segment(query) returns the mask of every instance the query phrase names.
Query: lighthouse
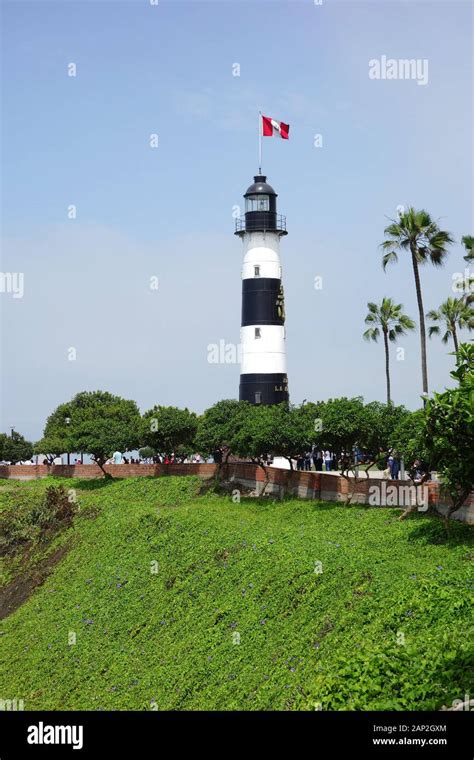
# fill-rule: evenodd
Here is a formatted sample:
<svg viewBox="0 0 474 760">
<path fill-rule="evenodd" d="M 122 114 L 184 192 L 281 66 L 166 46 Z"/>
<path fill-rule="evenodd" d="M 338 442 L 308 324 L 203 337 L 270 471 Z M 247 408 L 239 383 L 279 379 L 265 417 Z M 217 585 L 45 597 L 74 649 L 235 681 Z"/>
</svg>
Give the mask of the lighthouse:
<svg viewBox="0 0 474 760">
<path fill-rule="evenodd" d="M 245 194 L 245 215 L 237 219 L 235 234 L 241 238 L 243 243 L 241 341 L 241 366 L 239 399 L 255 404 L 275 404 L 289 401 L 286 361 L 285 309 L 280 254 L 280 238 L 286 235 L 286 218 L 277 213 L 277 194 L 264 175 L 258 174 Z"/>
</svg>

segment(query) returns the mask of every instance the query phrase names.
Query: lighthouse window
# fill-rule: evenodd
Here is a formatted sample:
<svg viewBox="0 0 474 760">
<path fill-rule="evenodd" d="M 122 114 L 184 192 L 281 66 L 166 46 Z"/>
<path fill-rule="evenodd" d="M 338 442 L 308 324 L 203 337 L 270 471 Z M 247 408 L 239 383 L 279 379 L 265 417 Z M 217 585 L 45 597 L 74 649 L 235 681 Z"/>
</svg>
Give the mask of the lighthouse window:
<svg viewBox="0 0 474 760">
<path fill-rule="evenodd" d="M 256 327 L 255 330 L 255 338 L 261 338 L 261 329 L 260 327 Z"/>
<path fill-rule="evenodd" d="M 260 392 L 255 392 L 255 402 L 256 404 L 260 404 L 262 400 L 262 393 Z"/>
<path fill-rule="evenodd" d="M 260 266 L 254 266 L 254 276 L 256 277 L 260 277 Z"/>
<path fill-rule="evenodd" d="M 269 195 L 255 195 L 246 198 L 246 212 L 265 211 L 269 211 Z"/>
</svg>

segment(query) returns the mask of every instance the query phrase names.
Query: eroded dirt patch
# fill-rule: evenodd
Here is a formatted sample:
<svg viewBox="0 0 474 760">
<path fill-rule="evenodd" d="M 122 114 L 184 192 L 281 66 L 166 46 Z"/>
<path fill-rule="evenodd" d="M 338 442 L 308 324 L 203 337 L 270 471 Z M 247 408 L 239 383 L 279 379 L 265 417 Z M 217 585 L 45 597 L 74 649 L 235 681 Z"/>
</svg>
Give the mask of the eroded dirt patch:
<svg viewBox="0 0 474 760">
<path fill-rule="evenodd" d="M 68 541 L 65 545 L 58 548 L 45 558 L 37 563 L 29 570 L 25 569 L 14 579 L 0 590 L 0 620 L 5 618 L 21 606 L 24 602 L 28 600 L 36 588 L 42 585 L 50 574 L 56 565 L 69 550 L 72 545 L 72 541 Z"/>
</svg>

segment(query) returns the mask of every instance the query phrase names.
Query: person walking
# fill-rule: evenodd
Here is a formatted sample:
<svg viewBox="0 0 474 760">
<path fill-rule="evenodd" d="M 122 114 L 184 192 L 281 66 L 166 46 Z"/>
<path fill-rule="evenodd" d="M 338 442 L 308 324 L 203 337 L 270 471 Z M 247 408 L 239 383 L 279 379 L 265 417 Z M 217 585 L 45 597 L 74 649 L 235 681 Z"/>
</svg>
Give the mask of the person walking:
<svg viewBox="0 0 474 760">
<path fill-rule="evenodd" d="M 325 467 L 327 472 L 331 471 L 332 460 L 331 455 L 329 451 L 325 451 L 324 457 Z"/>
<path fill-rule="evenodd" d="M 323 467 L 323 453 L 320 451 L 313 450 L 313 460 L 314 466 L 316 471 L 322 471 Z"/>
<path fill-rule="evenodd" d="M 388 466 L 390 474 L 391 479 L 398 480 L 399 468 L 399 463 L 393 453 L 390 453 L 388 460 Z"/>
</svg>

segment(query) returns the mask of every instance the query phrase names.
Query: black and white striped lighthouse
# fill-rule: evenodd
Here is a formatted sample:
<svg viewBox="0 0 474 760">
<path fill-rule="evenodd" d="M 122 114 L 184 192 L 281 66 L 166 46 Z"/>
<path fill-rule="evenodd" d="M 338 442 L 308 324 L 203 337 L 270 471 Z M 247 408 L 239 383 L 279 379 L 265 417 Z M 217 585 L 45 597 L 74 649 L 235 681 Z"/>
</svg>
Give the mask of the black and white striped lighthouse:
<svg viewBox="0 0 474 760">
<path fill-rule="evenodd" d="M 276 201 L 277 195 L 263 174 L 254 177 L 254 182 L 245 193 L 245 215 L 236 220 L 236 234 L 242 238 L 244 251 L 242 274 L 241 364 L 239 399 L 255 404 L 274 404 L 289 401 L 286 362 L 284 296 L 282 282 L 282 270 L 279 250 L 281 237 L 287 234 L 285 217 L 277 214 Z"/>
</svg>

